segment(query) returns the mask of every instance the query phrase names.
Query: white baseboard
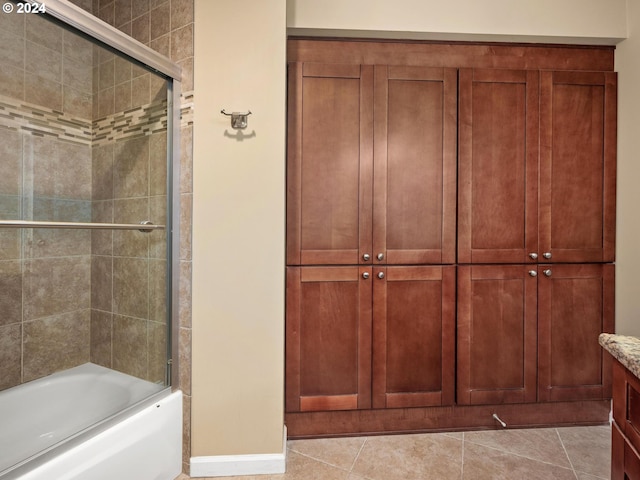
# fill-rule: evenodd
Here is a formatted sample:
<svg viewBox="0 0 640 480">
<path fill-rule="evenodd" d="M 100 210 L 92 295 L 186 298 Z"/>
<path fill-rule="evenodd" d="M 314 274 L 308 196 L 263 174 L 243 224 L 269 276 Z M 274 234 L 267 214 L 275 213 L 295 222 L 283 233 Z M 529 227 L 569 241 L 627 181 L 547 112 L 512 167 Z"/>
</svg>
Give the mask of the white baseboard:
<svg viewBox="0 0 640 480">
<path fill-rule="evenodd" d="M 190 462 L 190 475 L 192 478 L 201 477 L 216 477 L 250 475 L 273 474 L 283 474 L 286 470 L 286 449 L 287 434 L 284 426 L 283 453 L 273 454 L 261 454 L 227 455 L 211 456 L 191 457 Z"/>
</svg>

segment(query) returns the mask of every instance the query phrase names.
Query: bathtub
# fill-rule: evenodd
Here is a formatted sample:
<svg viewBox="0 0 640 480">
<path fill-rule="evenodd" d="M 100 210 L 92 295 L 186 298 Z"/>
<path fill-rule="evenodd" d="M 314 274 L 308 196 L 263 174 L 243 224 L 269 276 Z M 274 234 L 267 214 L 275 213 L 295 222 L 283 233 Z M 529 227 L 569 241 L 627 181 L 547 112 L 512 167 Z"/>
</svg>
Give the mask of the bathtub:
<svg viewBox="0 0 640 480">
<path fill-rule="evenodd" d="M 0 480 L 128 480 L 173 480 L 181 471 L 182 441 L 182 392 L 171 393 L 168 388 L 93 364 L 89 363 L 0 392 Z"/>
</svg>

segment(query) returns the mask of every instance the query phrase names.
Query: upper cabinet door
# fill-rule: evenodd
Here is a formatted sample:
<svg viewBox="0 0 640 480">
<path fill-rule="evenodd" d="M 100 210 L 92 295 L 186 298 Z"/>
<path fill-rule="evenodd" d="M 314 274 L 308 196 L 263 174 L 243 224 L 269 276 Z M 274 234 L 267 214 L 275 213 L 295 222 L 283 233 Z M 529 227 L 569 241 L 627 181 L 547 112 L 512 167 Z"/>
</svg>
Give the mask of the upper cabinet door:
<svg viewBox="0 0 640 480">
<path fill-rule="evenodd" d="M 614 262 L 615 231 L 616 122 L 617 79 L 615 72 L 541 72 L 541 94 L 540 207 L 539 242 L 546 262 Z"/>
<path fill-rule="evenodd" d="M 373 66 L 291 63 L 289 67 L 287 225 L 287 265 L 371 263 L 371 199 L 373 156 Z"/>
<path fill-rule="evenodd" d="M 535 71 L 479 69 L 461 69 L 459 79 L 459 148 L 458 263 L 522 263 L 535 261 L 538 248 L 537 244 L 538 112 L 539 73 Z"/>
<path fill-rule="evenodd" d="M 375 66 L 375 98 L 373 230 L 373 243 L 374 263 L 399 264 L 438 264 L 455 262 L 456 170 L 456 96 L 457 69 L 389 66 Z"/>
</svg>

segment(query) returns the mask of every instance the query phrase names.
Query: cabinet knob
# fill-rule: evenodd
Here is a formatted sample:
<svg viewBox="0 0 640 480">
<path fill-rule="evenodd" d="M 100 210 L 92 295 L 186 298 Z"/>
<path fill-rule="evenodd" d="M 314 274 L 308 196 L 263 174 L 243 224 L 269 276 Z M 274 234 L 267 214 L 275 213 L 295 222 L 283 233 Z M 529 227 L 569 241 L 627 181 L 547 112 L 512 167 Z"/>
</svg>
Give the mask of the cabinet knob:
<svg viewBox="0 0 640 480">
<path fill-rule="evenodd" d="M 531 277 L 536 277 L 537 275 L 537 271 L 535 270 L 531 270 L 528 272 Z"/>
<path fill-rule="evenodd" d="M 552 254 L 549 252 L 545 252 L 544 254 L 543 252 L 543 257 L 546 259 L 550 259 L 552 258 Z"/>
<path fill-rule="evenodd" d="M 384 259 L 384 255 L 383 253 L 379 253 L 378 255 L 377 253 L 377 258 L 380 262 L 381 261 Z"/>
<path fill-rule="evenodd" d="M 551 269 L 547 269 L 543 271 L 544 275 L 548 277 L 551 277 L 552 275 L 552 271 Z"/>
<path fill-rule="evenodd" d="M 368 272 L 364 272 L 362 275 L 362 276 L 364 279 L 368 279 L 370 275 Z"/>
<path fill-rule="evenodd" d="M 531 252 L 533 253 L 529 253 L 529 257 L 533 260 L 536 260 L 538 257 L 538 255 L 539 254 Z"/>
<path fill-rule="evenodd" d="M 368 261 L 370 259 L 370 255 L 368 253 L 364 253 L 366 254 L 363 254 L 363 260 Z"/>
<path fill-rule="evenodd" d="M 385 275 L 384 272 L 379 272 L 377 275 L 379 279 L 384 279 Z"/>
</svg>

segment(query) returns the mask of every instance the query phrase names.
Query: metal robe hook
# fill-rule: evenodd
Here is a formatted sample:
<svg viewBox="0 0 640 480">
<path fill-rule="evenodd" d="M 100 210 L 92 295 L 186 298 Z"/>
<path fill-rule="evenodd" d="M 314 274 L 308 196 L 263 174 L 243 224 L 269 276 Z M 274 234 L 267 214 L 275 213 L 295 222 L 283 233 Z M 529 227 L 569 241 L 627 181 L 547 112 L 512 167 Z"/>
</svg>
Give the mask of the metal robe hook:
<svg viewBox="0 0 640 480">
<path fill-rule="evenodd" d="M 231 117 L 231 127 L 234 129 L 244 129 L 248 126 L 248 121 L 247 117 L 253 113 L 250 110 L 245 113 L 237 112 L 227 113 L 223 108 L 220 113 Z"/>
</svg>

